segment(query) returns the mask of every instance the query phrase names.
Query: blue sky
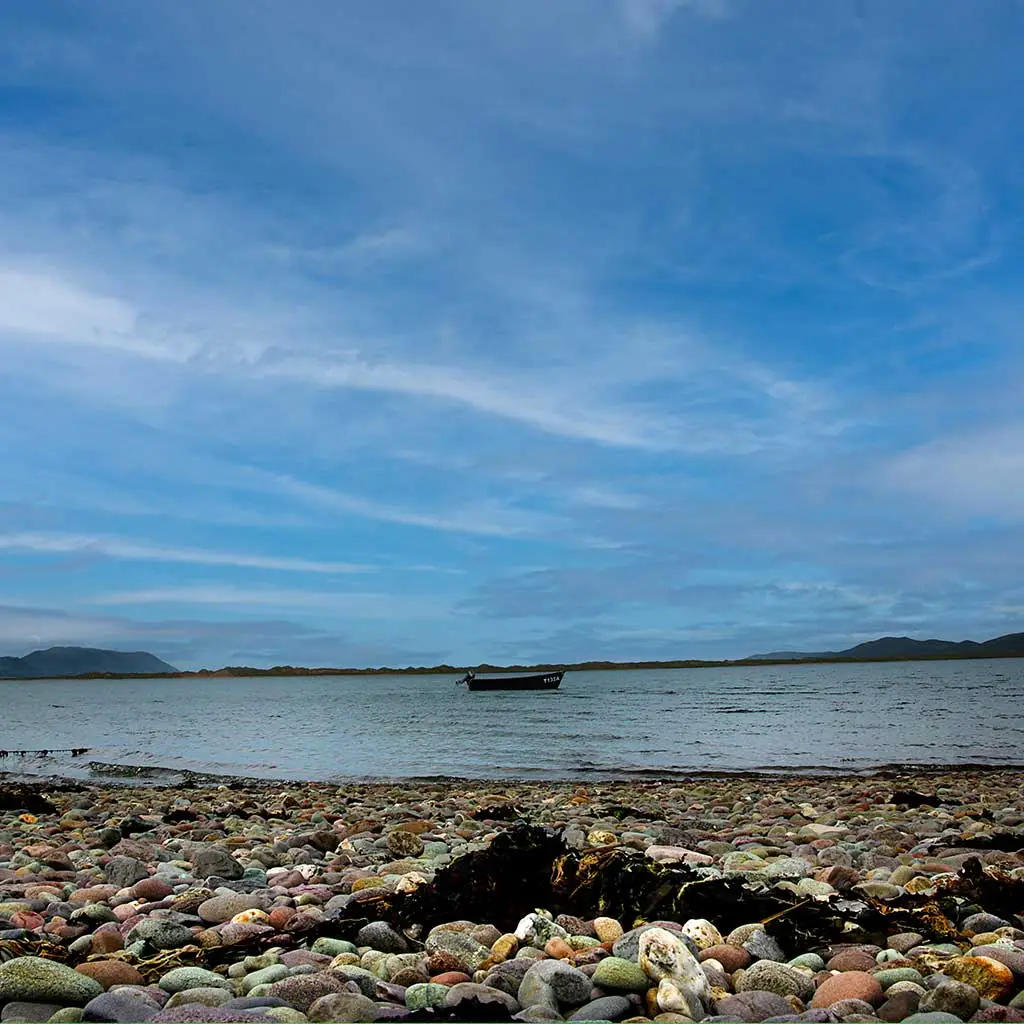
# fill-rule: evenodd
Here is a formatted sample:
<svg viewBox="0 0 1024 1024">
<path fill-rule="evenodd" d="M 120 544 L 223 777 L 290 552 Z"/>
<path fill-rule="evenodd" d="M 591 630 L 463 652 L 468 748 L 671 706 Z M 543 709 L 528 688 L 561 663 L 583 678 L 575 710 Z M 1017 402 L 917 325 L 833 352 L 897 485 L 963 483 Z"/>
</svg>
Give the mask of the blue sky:
<svg viewBox="0 0 1024 1024">
<path fill-rule="evenodd" d="M 49 2 L 9 0 L 0 18 L 0 654 L 65 643 L 151 650 L 178 665 L 479 663 L 597 658 L 738 657 L 765 650 L 838 648 L 886 633 L 979 639 L 1024 628 L 1024 347 L 1021 342 L 1024 7 L 999 1 L 632 0 L 489 3 Z"/>
</svg>

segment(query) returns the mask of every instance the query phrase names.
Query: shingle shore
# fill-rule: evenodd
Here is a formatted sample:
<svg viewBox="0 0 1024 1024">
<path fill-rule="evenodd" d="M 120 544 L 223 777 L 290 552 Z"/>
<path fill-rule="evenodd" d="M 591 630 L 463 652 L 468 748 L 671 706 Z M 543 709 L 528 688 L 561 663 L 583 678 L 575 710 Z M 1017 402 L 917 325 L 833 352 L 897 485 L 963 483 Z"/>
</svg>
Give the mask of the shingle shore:
<svg viewBox="0 0 1024 1024">
<path fill-rule="evenodd" d="M 615 1020 L 1024 1021 L 1024 904 L 1024 773 L 1012 770 L 907 772 L 869 777 L 726 777 L 594 784 L 455 781 L 344 785 L 242 781 L 161 788 L 50 787 L 33 812 L 12 784 L 0 781 L 0 881 L 0 1016 L 5 1021 L 344 1021 L 420 1019 Z M 428 893 L 460 857 L 487 849 L 516 817 L 551 830 L 571 851 L 631 849 L 644 862 L 688 865 L 693 875 L 739 879 L 746 890 L 783 896 L 812 910 L 867 901 L 884 908 L 942 889 L 966 865 L 984 873 L 999 906 L 959 900 L 943 935 L 908 932 L 895 912 L 891 930 L 869 943 L 852 931 L 847 941 L 785 946 L 772 922 L 735 922 L 734 907 L 675 921 L 643 922 L 639 906 L 613 919 L 583 906 L 548 916 L 529 891 L 510 895 L 521 904 L 522 920 L 446 920 L 427 929 L 372 919 L 386 894 Z M 341 924 L 353 916 L 369 920 L 343 939 Z"/>
</svg>

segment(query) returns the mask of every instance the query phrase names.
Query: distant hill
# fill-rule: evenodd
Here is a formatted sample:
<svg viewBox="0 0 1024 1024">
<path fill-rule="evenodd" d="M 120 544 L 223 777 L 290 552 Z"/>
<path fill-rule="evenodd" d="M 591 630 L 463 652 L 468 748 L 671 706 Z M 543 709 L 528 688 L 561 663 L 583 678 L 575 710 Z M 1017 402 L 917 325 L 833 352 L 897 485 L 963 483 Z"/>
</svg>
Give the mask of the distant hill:
<svg viewBox="0 0 1024 1024">
<path fill-rule="evenodd" d="M 144 652 L 128 652 L 79 647 L 52 647 L 45 650 L 35 651 L 23 657 L 0 657 L 0 678 L 40 678 L 73 676 L 97 673 L 111 673 L 125 675 L 159 673 L 177 673 L 177 669 L 151 654 Z"/>
<path fill-rule="evenodd" d="M 970 658 L 1024 656 L 1024 633 L 1012 633 L 982 642 L 968 641 L 956 642 L 938 639 L 918 640 L 907 637 L 885 637 L 865 642 L 841 651 L 825 652 L 775 652 L 751 656 L 748 660 L 815 660 L 835 658 L 850 659 L 900 659 L 923 658 Z"/>
</svg>

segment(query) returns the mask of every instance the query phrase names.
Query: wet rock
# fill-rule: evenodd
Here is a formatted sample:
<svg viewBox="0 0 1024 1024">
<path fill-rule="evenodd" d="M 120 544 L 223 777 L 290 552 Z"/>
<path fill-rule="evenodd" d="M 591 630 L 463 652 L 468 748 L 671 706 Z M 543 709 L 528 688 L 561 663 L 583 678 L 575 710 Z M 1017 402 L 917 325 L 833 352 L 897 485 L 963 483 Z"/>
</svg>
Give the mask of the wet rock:
<svg viewBox="0 0 1024 1024">
<path fill-rule="evenodd" d="M 0 1022 L 28 1022 L 32 1024 L 49 1021 L 52 1016 L 65 1008 L 57 1004 L 20 1001 L 10 1001 L 0 1011 Z"/>
<path fill-rule="evenodd" d="M 229 990 L 233 989 L 231 981 L 223 976 L 202 968 L 193 966 L 176 968 L 163 975 L 160 979 L 159 984 L 160 988 L 171 994 L 202 987 L 220 988 Z"/>
<path fill-rule="evenodd" d="M 872 975 L 857 970 L 834 975 L 826 980 L 817 988 L 811 1002 L 812 1008 L 827 1007 L 844 999 L 858 999 L 873 1005 L 880 1005 L 884 998 L 881 987 Z"/>
<path fill-rule="evenodd" d="M 601 960 L 597 965 L 592 977 L 593 982 L 602 988 L 616 991 L 633 992 L 643 992 L 650 986 L 650 979 L 644 970 L 636 962 L 613 955 Z"/>
<path fill-rule="evenodd" d="M 242 879 L 244 872 L 243 866 L 231 855 L 230 850 L 226 847 L 214 844 L 197 849 L 190 858 L 195 876 L 199 878 L 215 877 L 227 880 Z"/>
<path fill-rule="evenodd" d="M 0 966 L 0 1004 L 10 1001 L 21 1001 L 54 1003 L 64 1006 L 83 1006 L 104 991 L 97 981 L 63 964 L 37 957 L 15 957 Z"/>
<path fill-rule="evenodd" d="M 782 997 L 795 996 L 806 1001 L 814 995 L 815 989 L 812 977 L 797 969 L 771 960 L 762 960 L 754 963 L 739 975 L 735 985 L 737 993 L 749 991 L 762 991 L 774 993 Z"/>
<path fill-rule="evenodd" d="M 88 1002 L 83 1009 L 82 1020 L 88 1022 L 106 1022 L 106 1024 L 132 1024 L 151 1020 L 161 1009 L 160 1005 L 154 1000 L 138 992 L 127 990 L 116 990 L 103 993 Z"/>
<path fill-rule="evenodd" d="M 481 1020 L 493 1020 L 497 1010 L 499 1020 L 502 1009 L 510 1015 L 518 1012 L 521 1008 L 517 1000 L 501 990 L 471 982 L 456 985 L 450 988 L 442 1005 L 446 1008 L 465 1013 L 481 1013 Z"/>
<path fill-rule="evenodd" d="M 723 1020 L 753 1022 L 763 1021 L 770 1017 L 791 1014 L 793 1009 L 790 1003 L 783 997 L 775 993 L 764 991 L 747 991 L 718 1000 L 714 1005 L 715 1015 Z"/>
<path fill-rule="evenodd" d="M 308 1020 L 314 1022 L 367 1022 L 375 1021 L 377 1014 L 377 1003 L 361 994 L 342 992 L 322 996 L 311 1005 L 307 1013 Z"/>
<path fill-rule="evenodd" d="M 969 985 L 975 989 L 981 997 L 997 1001 L 1001 1000 L 1012 991 L 1014 984 L 1013 972 L 1004 964 L 988 957 L 974 956 L 952 957 L 941 969 L 948 977 Z"/>
<path fill-rule="evenodd" d="M 633 1005 L 624 996 L 612 995 L 602 997 L 587 1003 L 580 1007 L 566 1019 L 574 1021 L 621 1021 L 633 1012 Z"/>
<path fill-rule="evenodd" d="M 544 960 L 533 964 L 524 976 L 517 993 L 516 999 L 522 1007 L 544 1005 L 556 1010 L 561 1006 L 577 1006 L 588 1001 L 591 994 L 591 979 L 577 968 L 557 960 Z"/>
<path fill-rule="evenodd" d="M 931 1012 L 935 1011 L 953 1014 L 963 1021 L 967 1021 L 979 1009 L 980 999 L 978 992 L 972 986 L 956 981 L 947 981 L 926 992 L 920 999 L 918 1009 L 922 1012 Z"/>
</svg>

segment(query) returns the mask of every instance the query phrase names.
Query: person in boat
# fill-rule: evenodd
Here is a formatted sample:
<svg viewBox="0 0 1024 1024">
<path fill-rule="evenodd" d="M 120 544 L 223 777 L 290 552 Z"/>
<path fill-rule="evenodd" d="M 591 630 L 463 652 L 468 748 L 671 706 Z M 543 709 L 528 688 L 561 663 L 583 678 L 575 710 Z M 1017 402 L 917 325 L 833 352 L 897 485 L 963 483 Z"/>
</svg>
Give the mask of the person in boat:
<svg viewBox="0 0 1024 1024">
<path fill-rule="evenodd" d="M 475 677 L 475 672 L 471 670 L 468 671 L 463 679 L 459 680 L 459 684 L 467 684 L 472 681 Z"/>
</svg>

